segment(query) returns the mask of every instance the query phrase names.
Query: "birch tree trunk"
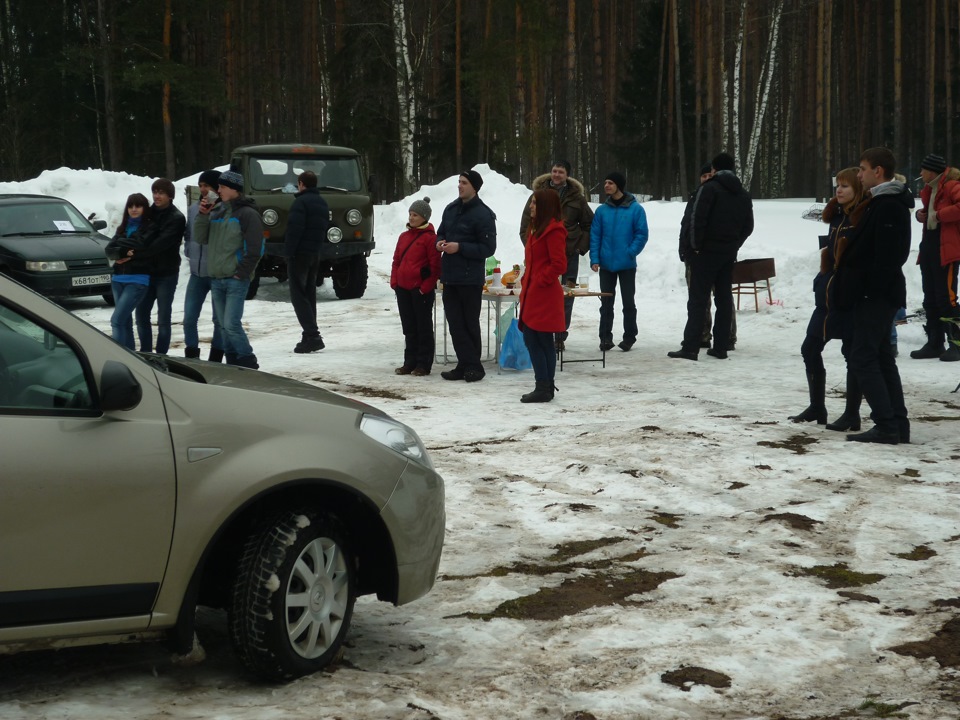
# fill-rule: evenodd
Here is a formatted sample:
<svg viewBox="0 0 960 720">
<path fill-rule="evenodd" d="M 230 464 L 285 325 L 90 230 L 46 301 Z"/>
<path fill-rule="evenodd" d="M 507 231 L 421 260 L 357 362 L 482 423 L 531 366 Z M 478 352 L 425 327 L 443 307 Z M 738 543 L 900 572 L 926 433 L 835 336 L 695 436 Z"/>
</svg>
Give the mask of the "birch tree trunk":
<svg viewBox="0 0 960 720">
<path fill-rule="evenodd" d="M 687 168 L 682 111 L 682 89 L 680 68 L 678 4 L 680 0 L 672 0 L 672 34 L 674 61 L 675 89 L 675 110 L 678 154 L 679 158 L 680 188 L 681 193 L 686 192 L 687 184 Z"/>
<path fill-rule="evenodd" d="M 415 188 L 414 171 L 414 142 L 418 92 L 415 86 L 413 68 L 411 63 L 405 14 L 404 0 L 393 0 L 392 7 L 393 31 L 396 60 L 396 83 L 399 112 L 398 123 L 398 135 L 402 174 L 402 192 L 405 196 Z"/>
<path fill-rule="evenodd" d="M 763 61 L 763 68 L 761 72 L 761 81 L 758 85 L 754 106 L 754 119 L 752 129 L 747 143 L 746 157 L 741 166 L 740 178 L 745 188 L 750 188 L 758 148 L 760 144 L 761 135 L 769 102 L 770 92 L 774 76 L 776 72 L 779 49 L 779 36 L 784 0 L 776 0 L 770 14 L 770 29 L 767 45 L 767 54 Z"/>
<path fill-rule="evenodd" d="M 740 13 L 737 28 L 737 35 L 734 59 L 732 102 L 733 111 L 732 124 L 733 155 L 738 167 L 738 174 L 743 182 L 742 174 L 743 160 L 741 154 L 741 123 L 740 114 L 743 97 L 741 90 L 741 77 L 743 56 L 745 52 L 745 45 L 747 0 L 740 0 Z M 747 186 L 747 182 L 742 183 Z"/>
</svg>

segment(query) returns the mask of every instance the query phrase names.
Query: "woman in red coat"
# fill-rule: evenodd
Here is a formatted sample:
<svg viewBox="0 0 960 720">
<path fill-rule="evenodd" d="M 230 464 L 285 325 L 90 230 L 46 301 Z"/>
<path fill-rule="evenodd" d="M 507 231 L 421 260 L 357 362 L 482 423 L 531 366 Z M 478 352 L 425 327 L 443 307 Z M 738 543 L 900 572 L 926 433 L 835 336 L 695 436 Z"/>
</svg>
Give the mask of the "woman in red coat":
<svg viewBox="0 0 960 720">
<path fill-rule="evenodd" d="M 535 374 L 536 390 L 521 397 L 521 402 L 548 402 L 553 399 L 555 388 L 556 349 L 554 343 L 554 334 L 565 331 L 564 292 L 559 280 L 567 265 L 566 250 L 567 232 L 561 218 L 561 207 L 559 195 L 554 189 L 542 189 L 534 192 L 530 202 L 530 223 L 525 248 L 525 271 L 522 281 L 519 322 Z"/>
<path fill-rule="evenodd" d="M 395 290 L 405 344 L 403 364 L 395 369 L 397 375 L 425 376 L 430 374 L 435 355 L 435 341 L 432 316 L 441 264 L 441 255 L 435 248 L 437 237 L 433 225 L 428 222 L 432 213 L 428 198 L 412 202 L 409 210 L 407 230 L 399 236 L 391 270 L 390 287 Z"/>
</svg>

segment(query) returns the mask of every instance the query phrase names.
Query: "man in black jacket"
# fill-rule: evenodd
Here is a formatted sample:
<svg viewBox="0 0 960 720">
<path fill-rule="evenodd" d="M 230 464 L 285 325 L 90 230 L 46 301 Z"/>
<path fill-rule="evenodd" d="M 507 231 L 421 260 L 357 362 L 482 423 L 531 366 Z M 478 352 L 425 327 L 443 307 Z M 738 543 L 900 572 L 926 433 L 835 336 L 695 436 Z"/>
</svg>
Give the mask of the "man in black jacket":
<svg viewBox="0 0 960 720">
<path fill-rule="evenodd" d="M 319 256 L 321 245 L 329 227 L 329 207 L 317 188 L 317 175 L 311 171 L 303 171 L 298 178 L 298 192 L 289 212 L 285 243 L 291 301 L 302 330 L 302 339 L 294 348 L 294 353 L 309 353 L 324 349 L 325 345 L 317 326 L 316 291 L 320 260 Z"/>
<path fill-rule="evenodd" d="M 444 309 L 458 363 L 453 370 L 441 372 L 441 377 L 447 380 L 464 380 L 471 382 L 482 380 L 485 374 L 482 364 L 482 338 L 480 324 L 480 315 L 485 274 L 485 260 L 496 252 L 496 216 L 477 195 L 484 180 L 476 170 L 469 170 L 459 174 L 458 198 L 444 209 L 441 223 L 437 231 L 437 250 L 443 253 L 441 269 Z"/>
<path fill-rule="evenodd" d="M 875 426 L 867 432 L 848 435 L 847 440 L 892 444 L 909 441 L 910 432 L 901 381 L 890 341 L 890 330 L 897 310 L 906 305 L 906 287 L 902 267 L 909 254 L 911 239 L 911 210 L 914 205 L 913 196 L 903 182 L 894 179 L 895 157 L 888 148 L 879 147 L 866 150 L 861 156 L 859 176 L 865 193 L 863 213 L 838 262 L 832 285 L 832 299 L 839 310 L 852 309 L 854 330 L 848 363 L 861 385 L 862 392 L 870 407 Z"/>
<path fill-rule="evenodd" d="M 704 316 L 708 308 L 712 288 L 714 295 L 716 310 L 713 329 L 714 345 L 706 353 L 721 360 L 727 358 L 733 313 L 732 272 L 739 249 L 753 231 L 754 223 L 751 197 L 734 173 L 735 159 L 727 153 L 721 153 L 711 161 L 713 176 L 701 184 L 690 208 L 690 213 L 681 228 L 680 243 L 680 259 L 690 264 L 690 277 L 687 308 L 687 317 L 681 349 L 667 353 L 670 358 L 697 360 L 702 333 Z"/>
<path fill-rule="evenodd" d="M 180 245 L 183 239 L 186 221 L 181 211 L 174 206 L 175 185 L 167 178 L 159 178 L 153 182 L 151 189 L 154 203 L 151 209 L 150 221 L 143 230 L 145 248 L 138 253 L 138 260 L 150 263 L 150 285 L 146 295 L 137 307 L 135 314 L 141 352 L 153 352 L 167 354 L 171 340 L 172 306 L 179 277 L 180 257 Z M 155 347 L 153 343 L 151 318 L 154 302 L 157 306 L 157 336 Z"/>
</svg>

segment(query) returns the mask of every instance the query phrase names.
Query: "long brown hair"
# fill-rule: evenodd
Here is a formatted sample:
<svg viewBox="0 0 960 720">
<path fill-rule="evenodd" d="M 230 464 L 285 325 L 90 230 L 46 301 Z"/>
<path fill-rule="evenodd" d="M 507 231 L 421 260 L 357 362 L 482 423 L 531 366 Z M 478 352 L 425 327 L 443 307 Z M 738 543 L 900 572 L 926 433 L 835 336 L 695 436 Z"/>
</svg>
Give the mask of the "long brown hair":
<svg viewBox="0 0 960 720">
<path fill-rule="evenodd" d="M 124 209 L 123 217 L 116 233 L 116 237 L 122 237 L 126 235 L 126 231 L 129 219 L 129 209 L 131 206 L 144 207 L 144 212 L 141 218 L 141 225 L 146 222 L 149 216 L 151 206 L 149 201 L 142 193 L 135 193 L 128 196 Z"/>
<path fill-rule="evenodd" d="M 561 220 L 561 207 L 559 194 L 554 190 L 549 188 L 536 190 L 533 196 L 536 202 L 536 214 L 534 225 L 531 229 L 531 235 L 540 236 L 552 220 Z"/>
</svg>

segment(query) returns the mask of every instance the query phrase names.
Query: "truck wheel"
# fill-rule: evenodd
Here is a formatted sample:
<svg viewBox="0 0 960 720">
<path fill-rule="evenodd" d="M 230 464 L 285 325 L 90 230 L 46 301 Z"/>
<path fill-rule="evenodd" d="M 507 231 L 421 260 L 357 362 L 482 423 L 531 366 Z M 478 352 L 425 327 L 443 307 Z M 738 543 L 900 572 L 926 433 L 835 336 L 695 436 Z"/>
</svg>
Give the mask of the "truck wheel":
<svg viewBox="0 0 960 720">
<path fill-rule="evenodd" d="M 367 258 L 363 255 L 354 255 L 347 260 L 335 265 L 332 272 L 333 287 L 338 299 L 353 299 L 362 297 L 366 288 L 368 276 Z"/>
<path fill-rule="evenodd" d="M 334 517 L 312 510 L 284 511 L 259 527 L 246 541 L 234 583 L 229 616 L 229 629 L 233 645 L 243 665 L 254 674 L 272 681 L 283 681 L 318 671 L 339 657 L 352 615 L 356 594 L 356 565 L 339 524 Z"/>
<path fill-rule="evenodd" d="M 260 282 L 260 274 L 256 273 L 252 279 L 248 287 L 247 293 L 245 299 L 250 300 L 254 298 L 257 294 Z"/>
</svg>

